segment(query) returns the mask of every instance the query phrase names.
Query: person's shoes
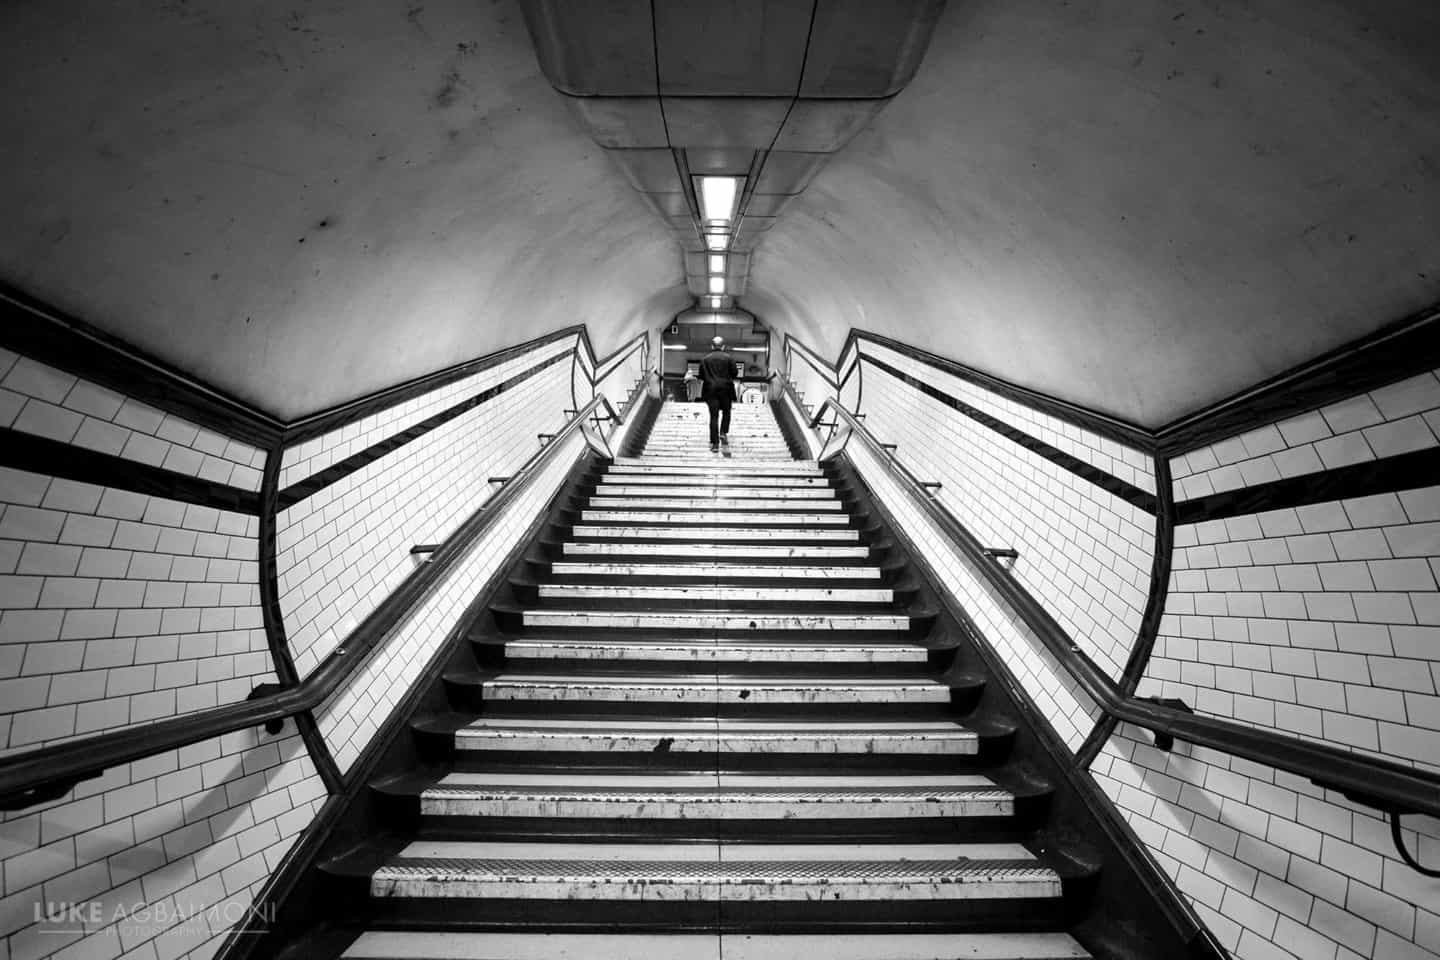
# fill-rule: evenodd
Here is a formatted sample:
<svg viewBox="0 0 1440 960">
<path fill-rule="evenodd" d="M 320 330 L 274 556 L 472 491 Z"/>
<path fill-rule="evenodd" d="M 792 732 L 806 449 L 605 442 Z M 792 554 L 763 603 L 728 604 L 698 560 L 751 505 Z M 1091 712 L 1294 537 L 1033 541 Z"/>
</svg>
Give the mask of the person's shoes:
<svg viewBox="0 0 1440 960">
<path fill-rule="evenodd" d="M 720 436 L 720 444 L 724 446 L 728 446 L 729 442 L 728 435 L 722 434 Z"/>
<path fill-rule="evenodd" d="M 711 444 L 709 448 L 711 452 L 718 452 L 719 448 L 719 444 Z"/>
</svg>

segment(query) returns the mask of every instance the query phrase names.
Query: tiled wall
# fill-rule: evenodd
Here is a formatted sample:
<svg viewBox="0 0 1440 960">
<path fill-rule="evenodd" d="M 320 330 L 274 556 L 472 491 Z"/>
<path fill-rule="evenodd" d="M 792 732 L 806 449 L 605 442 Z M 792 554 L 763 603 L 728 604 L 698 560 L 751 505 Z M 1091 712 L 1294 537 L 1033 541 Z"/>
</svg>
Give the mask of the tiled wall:
<svg viewBox="0 0 1440 960">
<path fill-rule="evenodd" d="M 261 622 L 256 555 L 258 518 L 121 490 L 0 468 L 0 711 L 0 747 L 31 748 L 64 739 L 243 700 L 256 684 L 273 680 L 273 668 Z"/>
<path fill-rule="evenodd" d="M 564 446 L 514 505 L 507 509 L 504 520 L 475 545 L 444 584 L 425 600 L 343 691 L 323 707 L 318 717 L 320 727 L 341 770 L 347 770 L 444 640 L 451 626 L 529 527 L 540 510 L 545 507 L 584 448 L 584 440 L 577 432 L 567 439 Z"/>
<path fill-rule="evenodd" d="M 1118 680 L 1136 638 L 1149 591 L 1155 539 L 1155 516 L 899 379 L 872 360 L 897 369 L 1128 482 L 1147 479 L 1153 492 L 1153 472 L 1144 454 L 999 397 L 941 369 L 878 344 L 860 342 L 864 384 L 862 404 L 867 426 L 880 440 L 897 444 L 896 457 L 920 479 L 940 482 L 939 500 L 986 546 L 1013 547 L 1021 553 L 1011 571 L 1101 668 Z"/>
<path fill-rule="evenodd" d="M 255 685 L 274 678 L 258 607 L 256 516 L 23 470 L 0 468 L 0 750 L 30 749 L 66 739 L 243 700 Z M 0 426 L 156 468 L 180 478 L 199 478 L 242 495 L 259 488 L 264 452 L 32 359 L 0 348 Z"/>
<path fill-rule="evenodd" d="M 0 722 L 0 743 L 15 749 L 241 700 L 260 682 L 275 680 L 259 604 L 258 517 L 17 470 L 0 469 Z M 278 738 L 248 730 L 115 768 L 52 803 L 3 817 L 0 825 L 0 958 L 80 957 L 209 958 L 323 803 L 326 792 L 292 724 Z M 327 479 L 277 517 L 279 583 L 285 624 L 302 676 L 415 566 L 410 544 L 441 541 L 496 489 L 487 478 L 511 474 L 541 446 L 537 434 L 558 429 L 571 402 L 572 375 L 583 405 L 592 393 L 588 362 L 576 359 L 577 337 L 568 336 L 284 450 L 279 487 Z M 263 454 L 51 368 L 0 351 L 0 419 L 12 427 L 250 491 L 260 489 Z M 584 445 L 576 434 L 494 529 L 316 716 L 341 769 L 348 769 L 467 604 L 548 500 Z M 45 901 L 83 901 L 103 919 L 67 925 L 36 918 Z M 401 444 L 391 438 L 469 401 L 471 407 Z M 633 384 L 644 352 L 637 349 L 604 372 Z M 387 441 L 393 446 L 356 470 L 336 466 Z"/>
<path fill-rule="evenodd" d="M 1171 464 L 1177 502 L 1276 480 L 1319 472 L 1435 446 L 1440 430 L 1440 380 L 1434 370 L 1219 442 L 1175 458 Z"/>
<path fill-rule="evenodd" d="M 45 364 L 0 348 L 0 426 L 47 438 L 245 490 L 259 491 L 265 453 L 255 448 Z"/>
<path fill-rule="evenodd" d="M 1093 764 L 1092 772 L 1157 860 L 1175 880 L 1220 942 L 1239 960 L 1431 960 L 1440 954 L 1440 881 L 1426 879 L 1401 862 L 1391 842 L 1388 824 L 1373 811 L 1302 778 L 1178 741 L 1172 753 L 1156 750 L 1146 732 L 1122 726 Z M 1403 834 L 1408 849 L 1425 864 L 1440 864 L 1440 825 L 1427 817 L 1406 817 Z"/>
<path fill-rule="evenodd" d="M 1154 493 L 1154 471 L 1146 455 L 994 394 L 933 365 L 863 338 L 852 340 L 841 359 L 841 374 L 857 363 L 840 393 L 858 399 L 866 427 L 882 442 L 897 444 L 896 457 L 921 480 L 941 482 L 938 499 L 986 545 L 1019 549 L 1014 574 L 1105 670 L 1118 678 L 1134 643 L 1149 591 L 1156 517 L 898 378 L 875 362 L 894 368 L 1077 457 L 1093 467 Z M 1091 731 L 1098 710 L 1009 609 L 928 520 L 860 442 L 847 446 L 852 461 L 1000 652 L 1066 743 L 1075 750 Z M 791 337 L 787 341 L 791 377 L 823 398 L 838 393 L 827 381 L 835 372 Z"/>
<path fill-rule="evenodd" d="M 0 958 L 30 960 L 43 957 L 164 959 L 213 957 L 226 930 L 241 919 L 272 872 L 324 801 L 325 792 L 292 725 L 277 740 L 257 731 L 238 732 L 111 769 L 56 802 L 0 818 L 0 856 L 4 861 L 0 922 Z M 80 914 L 66 914 L 65 904 L 80 904 Z"/>
<path fill-rule="evenodd" d="M 1153 658 L 1139 693 L 1181 698 L 1200 712 L 1436 770 L 1440 763 L 1440 486 L 1412 486 L 1432 478 L 1412 477 L 1390 492 L 1242 513 L 1177 526 L 1170 592 Z M 1154 750 L 1143 732 L 1122 728 L 1097 760 L 1093 772 L 1221 939 L 1242 960 L 1260 958 L 1408 960 L 1440 956 L 1440 881 L 1427 880 L 1402 863 L 1378 812 L 1289 774 L 1181 744 L 1170 755 Z M 1181 515 L 1194 515 L 1197 499 L 1296 476 L 1321 476 L 1328 470 L 1434 447 L 1440 380 L 1428 373 L 1244 433 L 1172 460 Z M 1426 817 L 1406 817 L 1405 841 L 1425 864 L 1440 865 L 1440 823 Z"/>
<path fill-rule="evenodd" d="M 978 571 L 959 555 L 949 538 L 931 523 L 919 505 L 892 479 L 889 471 L 864 444 L 856 442 L 846 448 L 857 471 L 936 571 L 942 587 L 959 599 L 972 619 L 1064 741 L 1074 750 L 1086 738 L 1098 717 L 1097 706 L 1084 692 L 1077 689 L 1067 674 Z"/>
<path fill-rule="evenodd" d="M 570 407 L 570 361 L 550 364 L 463 414 L 393 450 L 281 512 L 277 522 L 277 564 L 279 596 L 290 646 L 300 675 L 305 677 L 414 567 L 411 545 L 440 542 L 496 490 L 491 476 L 508 476 L 539 449 L 538 433 L 555 431 L 564 421 L 563 409 Z M 469 388 L 470 395 L 515 379 L 574 349 L 573 338 L 541 347 L 484 371 Z M 367 446 L 384 440 L 390 433 L 372 432 L 349 442 Z"/>
<path fill-rule="evenodd" d="M 1395 490 L 1246 512 L 1222 495 L 1279 480 L 1322 473 L 1440 446 L 1440 380 L 1434 371 L 1225 439 L 1168 462 L 1180 516 L 1220 515 L 1176 525 L 1168 593 L 1153 658 L 1138 694 L 1181 698 L 1199 711 L 1434 770 L 1440 766 L 1440 487 L 1409 476 Z M 1092 765 L 1092 773 L 1219 940 L 1239 960 L 1419 960 L 1440 957 L 1440 881 L 1426 879 L 1400 861 L 1379 812 L 1302 778 L 1183 742 L 1162 753 L 1145 731 L 1122 725 Z M 1147 599 L 1156 520 L 1135 495 L 1116 496 L 1050 457 L 917 388 L 916 380 L 1143 493 L 1155 493 L 1155 471 L 1149 457 L 861 336 L 850 341 L 862 361 L 840 395 L 918 478 L 943 482 L 938 497 L 984 544 L 1019 548 L 1015 575 L 1112 678 L 1129 656 Z M 936 568 L 1063 738 L 1073 747 L 1089 734 L 1098 713 L 1009 610 L 955 552 L 865 445 L 848 447 L 853 464 Z M 1412 815 L 1403 820 L 1404 841 L 1423 863 L 1440 867 L 1440 822 Z M 792 377 L 813 379 L 799 349 L 789 356 Z"/>
</svg>

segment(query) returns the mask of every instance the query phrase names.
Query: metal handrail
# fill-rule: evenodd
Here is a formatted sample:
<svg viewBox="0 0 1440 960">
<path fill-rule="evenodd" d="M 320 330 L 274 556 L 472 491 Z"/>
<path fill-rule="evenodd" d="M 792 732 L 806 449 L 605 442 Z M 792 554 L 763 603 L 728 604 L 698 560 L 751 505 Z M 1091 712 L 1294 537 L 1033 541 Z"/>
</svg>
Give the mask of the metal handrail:
<svg viewBox="0 0 1440 960">
<path fill-rule="evenodd" d="M 1440 816 L 1440 775 L 1267 730 L 1258 729 L 1222 719 L 1192 714 L 1123 695 L 1113 680 L 1075 644 L 1063 628 L 1005 566 L 991 560 L 984 547 L 955 516 L 915 479 L 914 475 L 866 427 L 832 398 L 827 400 L 811 420 L 812 429 L 828 408 L 875 452 L 882 462 L 909 485 L 912 496 L 971 564 L 1018 614 L 1083 691 L 1108 715 L 1165 736 L 1199 745 L 1304 777 L 1323 787 L 1337 790 L 1349 798 L 1393 815 L 1414 813 Z"/>
<path fill-rule="evenodd" d="M 597 395 L 558 431 L 554 439 L 531 456 L 490 499 L 484 503 L 432 553 L 429 562 L 417 566 L 396 589 L 369 614 L 301 683 L 241 702 L 140 726 L 94 735 L 0 758 L 0 809 L 15 809 L 50 799 L 77 782 L 97 775 L 110 767 L 316 709 L 343 687 L 374 648 L 444 581 L 445 577 L 476 541 L 494 525 L 506 506 L 513 502 L 594 410 L 602 407 L 614 417 L 614 409 L 603 395 Z"/>
</svg>

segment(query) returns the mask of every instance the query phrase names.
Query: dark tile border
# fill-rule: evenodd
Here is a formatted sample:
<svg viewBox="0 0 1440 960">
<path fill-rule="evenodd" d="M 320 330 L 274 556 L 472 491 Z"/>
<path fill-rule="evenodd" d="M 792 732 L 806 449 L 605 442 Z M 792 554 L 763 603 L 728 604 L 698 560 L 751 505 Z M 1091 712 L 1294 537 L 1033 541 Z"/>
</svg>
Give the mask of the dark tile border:
<svg viewBox="0 0 1440 960">
<path fill-rule="evenodd" d="M 1440 485 L 1440 446 L 1374 461 L 1272 482 L 1184 501 L 1176 505 L 1176 524 L 1187 524 L 1379 494 Z"/>
<path fill-rule="evenodd" d="M 1433 306 L 1387 326 L 1372 335 L 1343 346 L 1189 416 L 1173 421 L 1155 433 L 1160 455 L 1171 458 L 1255 429 L 1383 386 L 1440 367 L 1440 306 Z"/>
<path fill-rule="evenodd" d="M 1174 553 L 1174 526 L 1175 506 L 1172 494 L 1172 479 L 1166 457 L 1154 457 L 1154 470 L 1158 494 L 1152 565 L 1146 603 L 1135 639 L 1117 685 L 1119 692 L 1127 698 L 1134 695 L 1148 668 L 1166 607 Z M 1104 713 L 1075 754 L 1077 764 L 1084 769 L 1088 769 L 1115 731 L 1119 722 L 1113 714 Z"/>
<path fill-rule="evenodd" d="M 1157 513 L 1157 497 L 1099 469 L 946 393 L 938 388 L 868 355 L 862 355 L 860 362 L 867 363 L 925 394 L 1068 471 L 1147 512 Z"/>
<path fill-rule="evenodd" d="M 327 433 L 378 412 L 565 338 L 577 336 L 584 332 L 583 326 L 574 325 L 410 381 L 294 422 L 285 427 L 284 446 L 289 447 Z"/>
<path fill-rule="evenodd" d="M 853 340 L 866 341 L 883 346 L 1021 404 L 1142 452 L 1154 453 L 1156 446 L 1154 434 L 1145 428 L 1117 419 L 1006 381 L 944 357 L 881 335 L 853 328 L 841 352 L 842 358 Z"/>
<path fill-rule="evenodd" d="M 109 487 L 259 517 L 262 505 L 260 494 L 235 487 L 187 476 L 173 471 L 7 428 L 0 428 L 0 465 L 19 470 L 91 484 L 100 487 Z"/>
<path fill-rule="evenodd" d="M 572 353 L 561 352 L 502 382 L 484 390 L 370 446 L 293 485 L 278 491 L 275 498 L 275 509 L 277 514 L 431 431 L 502 394 L 552 366 L 572 359 Z"/>
<path fill-rule="evenodd" d="M 0 283 L 0 346 L 139 400 L 234 439 L 266 450 L 280 441 L 285 429 L 283 422 L 239 400 L 187 376 L 141 350 L 6 285 Z"/>
</svg>

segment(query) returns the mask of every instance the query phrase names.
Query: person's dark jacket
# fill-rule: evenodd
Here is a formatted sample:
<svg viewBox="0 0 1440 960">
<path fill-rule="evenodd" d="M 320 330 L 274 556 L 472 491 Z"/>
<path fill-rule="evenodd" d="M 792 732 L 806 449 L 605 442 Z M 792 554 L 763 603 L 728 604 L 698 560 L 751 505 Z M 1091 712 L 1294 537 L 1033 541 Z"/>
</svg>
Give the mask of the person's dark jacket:
<svg viewBox="0 0 1440 960">
<path fill-rule="evenodd" d="M 735 395 L 734 381 L 735 362 L 730 355 L 721 350 L 713 350 L 702 359 L 699 366 L 699 371 L 702 382 L 702 399 L 716 398 L 733 400 Z"/>
</svg>

